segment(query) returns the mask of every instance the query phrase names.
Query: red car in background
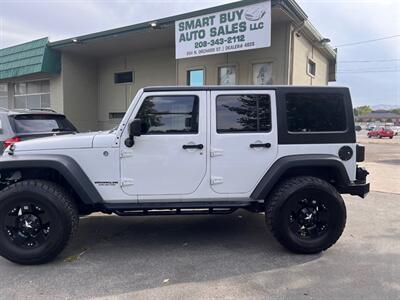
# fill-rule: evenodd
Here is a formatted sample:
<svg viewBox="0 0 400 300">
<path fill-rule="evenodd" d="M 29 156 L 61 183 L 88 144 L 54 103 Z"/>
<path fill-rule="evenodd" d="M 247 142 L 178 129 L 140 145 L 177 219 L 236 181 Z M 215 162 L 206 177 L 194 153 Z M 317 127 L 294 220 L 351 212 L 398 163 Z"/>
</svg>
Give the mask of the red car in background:
<svg viewBox="0 0 400 300">
<path fill-rule="evenodd" d="M 375 137 L 381 138 L 386 137 L 392 139 L 394 135 L 394 131 L 389 128 L 381 127 L 376 130 L 372 130 L 368 132 L 368 138 Z"/>
</svg>

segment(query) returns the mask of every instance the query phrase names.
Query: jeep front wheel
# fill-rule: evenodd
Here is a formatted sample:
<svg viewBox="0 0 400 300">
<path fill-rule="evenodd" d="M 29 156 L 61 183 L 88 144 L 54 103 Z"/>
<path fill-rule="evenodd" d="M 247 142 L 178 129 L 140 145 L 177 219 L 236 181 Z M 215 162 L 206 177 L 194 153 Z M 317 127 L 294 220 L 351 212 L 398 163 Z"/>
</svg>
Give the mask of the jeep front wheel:
<svg viewBox="0 0 400 300">
<path fill-rule="evenodd" d="M 292 178 L 280 184 L 267 201 L 266 210 L 266 221 L 276 239 L 284 246 L 288 249 L 296 253 L 312 254 L 318 253 L 331 247 L 340 237 L 344 229 L 346 221 L 346 209 L 343 199 L 333 186 L 327 182 L 318 178 L 306 176 Z"/>
<path fill-rule="evenodd" d="M 6 188 L 0 192 L 0 255 L 9 260 L 16 263 L 29 265 L 34 264 L 41 264 L 52 260 L 63 250 L 76 230 L 78 226 L 79 219 L 77 210 L 69 194 L 61 187 L 51 182 L 39 180 L 28 180 L 16 183 Z"/>
</svg>

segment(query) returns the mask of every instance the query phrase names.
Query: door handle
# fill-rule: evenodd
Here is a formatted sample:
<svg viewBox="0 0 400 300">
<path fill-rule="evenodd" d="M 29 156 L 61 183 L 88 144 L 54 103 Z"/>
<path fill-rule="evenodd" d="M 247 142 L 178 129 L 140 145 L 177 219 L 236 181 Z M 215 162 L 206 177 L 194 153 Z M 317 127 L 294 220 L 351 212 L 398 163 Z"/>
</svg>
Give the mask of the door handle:
<svg viewBox="0 0 400 300">
<path fill-rule="evenodd" d="M 270 148 L 271 146 L 271 144 L 269 143 L 261 143 L 259 144 L 250 144 L 250 148 Z"/>
<path fill-rule="evenodd" d="M 192 144 L 194 145 L 188 144 L 190 145 L 183 145 L 182 148 L 186 150 L 187 149 L 200 149 L 200 150 L 204 148 L 203 144 Z"/>
</svg>

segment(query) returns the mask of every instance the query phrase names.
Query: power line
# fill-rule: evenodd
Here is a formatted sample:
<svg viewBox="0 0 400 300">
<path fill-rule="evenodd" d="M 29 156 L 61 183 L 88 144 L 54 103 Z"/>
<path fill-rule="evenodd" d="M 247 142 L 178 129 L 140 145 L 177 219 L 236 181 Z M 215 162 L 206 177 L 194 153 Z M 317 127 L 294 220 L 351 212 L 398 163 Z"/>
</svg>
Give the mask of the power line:
<svg viewBox="0 0 400 300">
<path fill-rule="evenodd" d="M 382 71 L 395 70 L 400 69 L 399 67 L 395 66 L 390 66 L 388 67 L 369 68 L 338 68 L 337 71 Z"/>
<path fill-rule="evenodd" d="M 399 69 L 400 66 L 399 65 L 381 66 L 366 66 L 362 65 L 364 66 L 343 66 L 338 68 L 337 70 L 340 71 L 378 71 L 385 70 L 383 71 L 390 70 L 395 70 Z"/>
<path fill-rule="evenodd" d="M 346 60 L 336 62 L 339 63 L 362 63 L 379 62 L 391 62 L 400 61 L 400 59 L 378 59 L 376 60 Z"/>
<path fill-rule="evenodd" d="M 382 40 L 393 39 L 391 38 L 396 38 L 400 37 L 400 34 L 398 34 L 396 35 L 390 36 L 374 39 L 362 41 L 350 43 L 338 45 L 335 46 L 335 48 L 340 47 L 344 47 L 356 45 L 368 43 L 374 42 Z"/>
<path fill-rule="evenodd" d="M 399 70 L 381 70 L 371 71 L 373 70 L 369 71 L 337 71 L 337 73 L 343 74 L 347 74 L 364 73 L 362 74 L 371 73 L 387 73 L 396 72 L 400 72 L 400 68 Z"/>
<path fill-rule="evenodd" d="M 337 72 L 338 71 L 342 72 L 345 71 L 387 71 L 400 69 L 396 66 L 387 66 L 389 67 L 385 67 L 369 68 L 338 68 Z"/>
</svg>

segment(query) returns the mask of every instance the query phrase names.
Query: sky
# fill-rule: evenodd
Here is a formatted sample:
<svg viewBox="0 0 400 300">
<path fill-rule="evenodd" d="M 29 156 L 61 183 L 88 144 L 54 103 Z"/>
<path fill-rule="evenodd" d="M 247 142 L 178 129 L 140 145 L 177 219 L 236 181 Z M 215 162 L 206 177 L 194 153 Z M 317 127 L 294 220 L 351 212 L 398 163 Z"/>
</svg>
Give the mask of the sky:
<svg viewBox="0 0 400 300">
<path fill-rule="evenodd" d="M 296 0 L 306 13 L 312 23 L 322 35 L 330 39 L 332 47 L 338 46 L 338 52 L 337 81 L 331 85 L 349 86 L 351 90 L 354 106 L 383 104 L 400 106 L 400 0 Z M 148 1 L 142 0 L 118 0 L 114 1 L 90 0 L 52 0 L 0 0 L 0 48 L 6 47 L 43 37 L 49 37 L 50 41 L 56 41 L 62 39 L 152 20 L 234 1 L 225 0 L 203 1 L 187 0 Z M 395 37 L 374 42 L 355 45 L 341 46 L 347 44 L 388 37 Z"/>
</svg>

